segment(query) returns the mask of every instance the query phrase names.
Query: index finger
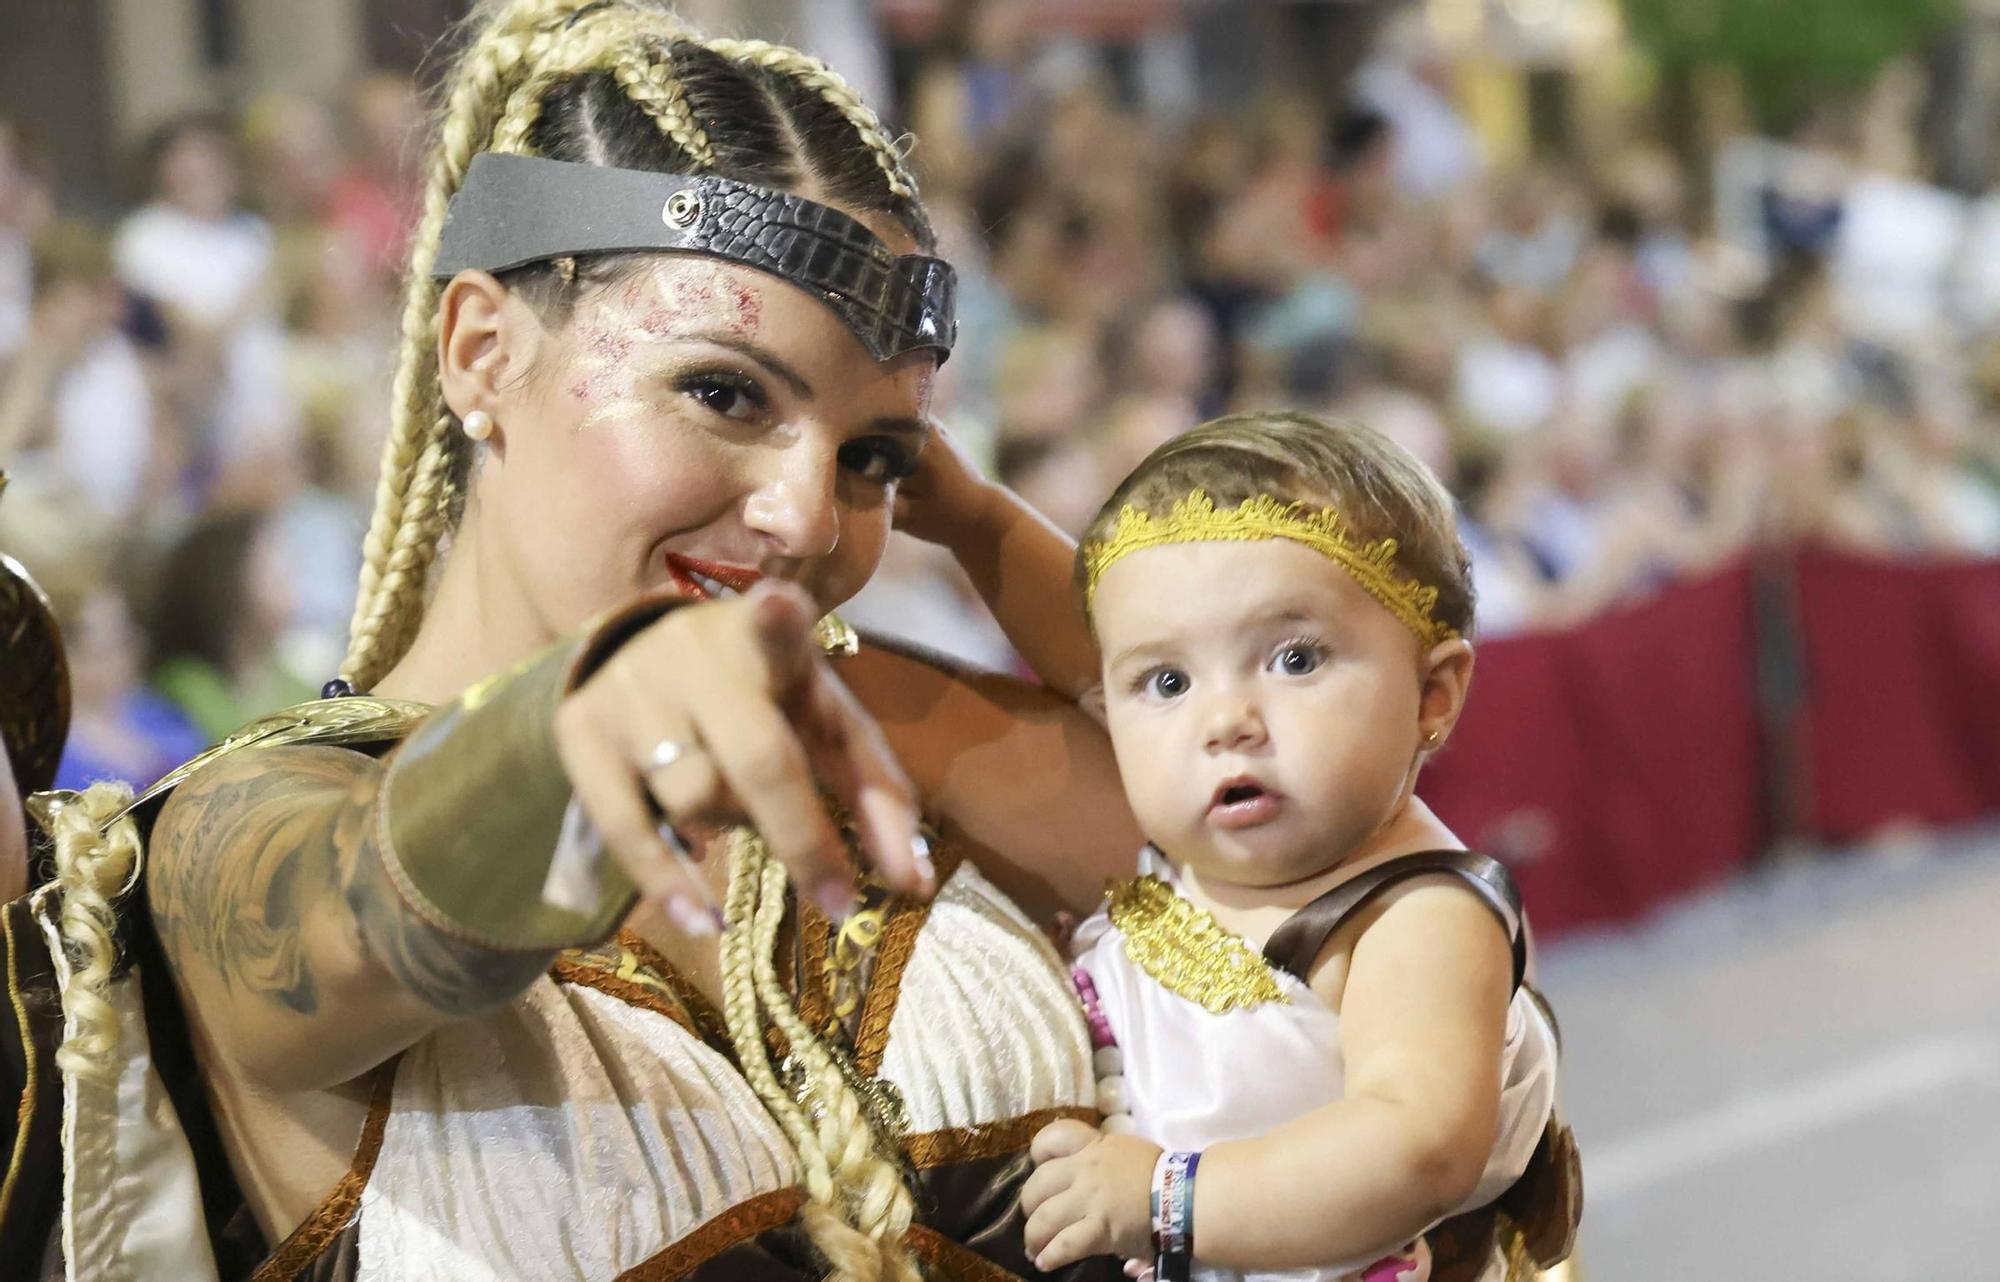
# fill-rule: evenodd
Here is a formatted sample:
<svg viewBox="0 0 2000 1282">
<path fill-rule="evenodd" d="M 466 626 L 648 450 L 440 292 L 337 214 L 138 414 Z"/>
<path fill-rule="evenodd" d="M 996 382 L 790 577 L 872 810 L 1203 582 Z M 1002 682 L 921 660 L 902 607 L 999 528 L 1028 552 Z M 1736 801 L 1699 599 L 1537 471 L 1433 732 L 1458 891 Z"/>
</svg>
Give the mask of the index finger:
<svg viewBox="0 0 2000 1282">
<path fill-rule="evenodd" d="M 832 916 L 843 919 L 853 906 L 852 879 L 840 840 L 814 782 L 805 752 L 793 728 L 771 704 L 728 701 L 718 708 L 713 697 L 695 701 L 689 708 L 712 762 L 741 804 L 751 825 L 804 891 Z"/>
<path fill-rule="evenodd" d="M 936 888 L 928 843 L 919 834 L 916 794 L 879 725 L 822 659 L 811 677 L 805 712 L 808 750 L 814 751 L 825 779 L 854 816 L 866 856 L 889 883 L 908 893 L 928 895 Z"/>
</svg>

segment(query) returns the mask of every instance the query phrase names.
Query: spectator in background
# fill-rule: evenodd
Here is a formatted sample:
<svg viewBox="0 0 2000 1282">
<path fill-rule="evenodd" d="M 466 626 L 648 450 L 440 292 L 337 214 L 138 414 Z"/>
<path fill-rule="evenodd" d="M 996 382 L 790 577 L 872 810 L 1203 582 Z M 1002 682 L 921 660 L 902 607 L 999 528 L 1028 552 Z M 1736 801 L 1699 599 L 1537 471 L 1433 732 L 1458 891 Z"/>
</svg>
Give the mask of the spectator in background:
<svg viewBox="0 0 2000 1282">
<path fill-rule="evenodd" d="M 147 668 L 152 684 L 212 741 L 255 717 L 316 696 L 317 685 L 284 669 L 277 648 L 293 613 L 292 589 L 281 529 L 264 509 L 227 511 L 204 519 L 189 529 L 168 553 L 158 576 L 158 593 L 153 603 Z"/>
<path fill-rule="evenodd" d="M 200 115 L 180 118 L 159 128 L 147 147 L 146 164 L 152 199 L 121 222 L 114 249 L 120 276 L 127 286 L 163 307 L 177 339 L 223 339 L 263 312 L 273 245 L 269 224 L 241 207 L 239 173 L 228 123 L 219 117 Z"/>
<path fill-rule="evenodd" d="M 1577 193 L 1554 173 L 1533 168 L 1510 176 L 1500 186 L 1493 224 L 1476 248 L 1476 266 L 1486 278 L 1500 284 L 1544 294 L 1560 286 L 1575 265 L 1585 242 L 1585 229 L 1577 208 Z"/>
<path fill-rule="evenodd" d="M 269 94 L 254 101 L 242 116 L 241 134 L 251 202 L 279 241 L 292 234 L 315 231 L 325 223 L 341 158 L 333 118 L 326 107 L 310 99 L 284 94 Z"/>
<path fill-rule="evenodd" d="M 128 312 L 127 299 L 114 278 L 109 249 L 101 235 L 82 223 L 59 222 L 38 237 L 32 258 L 34 282 L 30 323 L 10 371 L 0 381 L 0 458 L 14 459 L 25 483 L 47 485 L 83 501 L 75 519 L 110 525 L 122 522 L 164 502 L 172 487 L 177 460 L 159 432 L 151 367 L 141 348 L 122 328 Z"/>
<path fill-rule="evenodd" d="M 1486 285 L 1481 312 L 1484 324 L 1457 352 L 1455 408 L 1478 428 L 1522 438 L 1550 423 L 1563 402 L 1564 390 L 1562 370 L 1549 354 L 1552 314 L 1547 297 L 1529 288 L 1496 281 Z"/>
<path fill-rule="evenodd" d="M 61 625 L 72 683 L 72 721 L 54 787 L 79 790 L 100 779 L 123 779 L 142 789 L 202 748 L 210 739 L 169 700 L 149 689 L 142 679 L 143 639 L 135 626 L 121 582 L 111 572 L 111 542 L 102 538 L 78 540 L 45 579 Z"/>
<path fill-rule="evenodd" d="M 189 116 L 171 122 L 156 132 L 147 151 L 152 200 L 122 221 L 114 241 L 114 260 L 125 286 L 160 307 L 166 321 L 174 386 L 200 436 L 199 465 L 217 492 L 266 494 L 293 478 L 297 421 L 283 384 L 283 336 L 274 322 L 271 272 L 274 243 L 269 224 L 241 207 L 239 171 L 227 122 L 211 116 Z"/>
<path fill-rule="evenodd" d="M 39 174 L 15 125 L 0 117 L 0 371 L 4 371 L 26 339 L 30 323 L 32 274 L 30 249 L 35 236 L 51 215 L 47 184 Z"/>
<path fill-rule="evenodd" d="M 347 141 L 350 160 L 333 183 L 326 212 L 331 229 L 359 255 L 361 264 L 381 287 L 393 283 L 405 260 L 408 231 L 413 224 L 419 196 L 417 143 L 424 133 L 423 109 L 416 90 L 406 76 L 383 73 L 361 79 L 348 94 Z"/>
</svg>

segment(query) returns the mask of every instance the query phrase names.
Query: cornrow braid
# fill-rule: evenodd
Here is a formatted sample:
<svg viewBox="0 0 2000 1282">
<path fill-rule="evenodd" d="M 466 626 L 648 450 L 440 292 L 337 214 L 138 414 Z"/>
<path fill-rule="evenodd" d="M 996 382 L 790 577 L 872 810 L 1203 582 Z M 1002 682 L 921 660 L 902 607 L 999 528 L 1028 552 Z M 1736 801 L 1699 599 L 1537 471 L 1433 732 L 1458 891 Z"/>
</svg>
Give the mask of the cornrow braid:
<svg viewBox="0 0 2000 1282">
<path fill-rule="evenodd" d="M 514 86 L 493 134 L 489 150 L 514 154 L 535 154 L 531 139 L 542 117 L 547 94 L 563 82 L 594 71 L 609 70 L 629 55 L 643 59 L 648 46 L 685 35 L 685 31 L 664 12 L 607 5 L 579 10 L 560 26 L 551 30 L 533 62 L 533 73 Z"/>
<path fill-rule="evenodd" d="M 661 62 L 648 58 L 643 46 L 625 45 L 612 65 L 613 74 L 628 96 L 686 153 L 698 170 L 712 169 L 716 163 L 716 153 L 690 106 L 685 88 L 671 66 L 671 47 L 660 49 Z"/>
<path fill-rule="evenodd" d="M 918 197 L 916 182 L 902 162 L 901 154 L 881 125 L 879 118 L 860 98 L 846 80 L 819 59 L 794 48 L 760 40 L 716 39 L 708 41 L 705 47 L 729 59 L 757 66 L 795 81 L 818 94 L 852 125 L 863 144 L 868 147 L 893 196 L 914 202 Z"/>
</svg>

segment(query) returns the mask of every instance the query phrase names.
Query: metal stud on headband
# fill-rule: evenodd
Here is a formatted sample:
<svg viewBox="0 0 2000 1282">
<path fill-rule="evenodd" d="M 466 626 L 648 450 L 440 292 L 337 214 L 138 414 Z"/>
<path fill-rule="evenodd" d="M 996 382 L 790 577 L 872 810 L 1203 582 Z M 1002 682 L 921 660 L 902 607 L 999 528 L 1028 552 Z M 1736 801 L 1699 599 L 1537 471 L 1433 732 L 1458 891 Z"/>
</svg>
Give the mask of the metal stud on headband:
<svg viewBox="0 0 2000 1282">
<path fill-rule="evenodd" d="M 814 294 L 838 314 L 878 361 L 926 348 L 946 358 L 956 337 L 956 272 L 939 257 L 895 254 L 866 226 L 836 209 L 800 197 L 719 177 L 664 174 L 489 152 L 474 156 L 442 230 L 433 275 L 443 278 L 469 268 L 496 272 L 554 258 L 597 252 L 658 250 L 707 254 L 770 273 Z"/>
</svg>

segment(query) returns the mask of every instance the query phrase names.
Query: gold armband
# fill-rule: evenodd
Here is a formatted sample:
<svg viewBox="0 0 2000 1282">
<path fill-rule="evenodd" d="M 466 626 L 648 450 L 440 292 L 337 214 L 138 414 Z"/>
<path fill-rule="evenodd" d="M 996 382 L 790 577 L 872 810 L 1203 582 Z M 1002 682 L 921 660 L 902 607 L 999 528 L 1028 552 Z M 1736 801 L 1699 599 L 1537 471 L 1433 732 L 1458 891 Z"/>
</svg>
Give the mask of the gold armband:
<svg viewBox="0 0 2000 1282">
<path fill-rule="evenodd" d="M 417 727 L 389 761 L 378 804 L 377 842 L 387 875 L 413 913 L 449 936 L 500 952 L 551 951 L 596 942 L 612 934 L 636 900 L 634 886 L 612 859 L 601 858 L 601 893 L 594 911 L 585 914 L 543 901 L 543 887 L 563 833 L 572 790 L 554 742 L 554 718 L 561 701 L 624 641 L 674 607 L 674 598 L 643 599 L 594 627 L 585 636 L 560 643 L 511 671 L 486 679 Z"/>
</svg>

